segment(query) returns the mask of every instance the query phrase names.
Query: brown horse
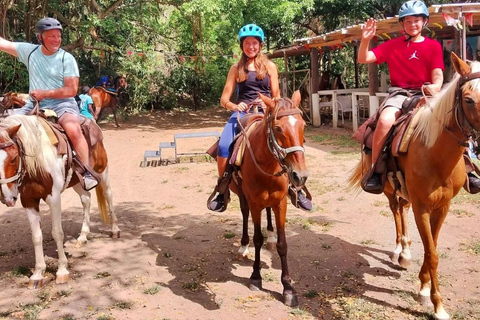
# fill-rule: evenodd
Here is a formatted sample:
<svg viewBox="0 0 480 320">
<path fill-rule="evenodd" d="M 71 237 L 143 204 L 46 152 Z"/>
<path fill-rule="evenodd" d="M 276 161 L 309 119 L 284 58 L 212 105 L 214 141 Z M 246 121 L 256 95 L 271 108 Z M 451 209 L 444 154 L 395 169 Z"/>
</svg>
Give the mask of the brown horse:
<svg viewBox="0 0 480 320">
<path fill-rule="evenodd" d="M 58 257 L 58 270 L 56 274 L 56 283 L 64 283 L 68 281 L 67 258 L 64 251 L 64 236 L 61 220 L 61 194 L 66 188 L 71 187 L 79 194 L 83 206 L 84 218 L 80 235 L 77 241 L 77 245 L 85 244 L 90 228 L 90 211 L 91 196 L 89 192 L 80 187 L 77 175 L 72 173 L 72 168 L 66 170 L 68 160 L 62 155 L 58 155 L 56 147 L 51 143 L 47 133 L 37 116 L 12 115 L 0 121 L 0 201 L 9 207 L 13 207 L 19 197 L 29 219 L 35 251 L 35 269 L 29 281 L 29 288 L 41 287 L 44 283 L 45 259 L 43 251 L 39 204 L 42 199 L 49 205 L 52 222 L 52 235 L 57 245 Z M 90 153 L 92 168 L 97 172 L 101 179 L 96 189 L 97 200 L 101 217 L 104 223 L 111 221 L 112 237 L 118 237 L 120 233 L 117 224 L 117 219 L 113 211 L 111 189 L 109 184 L 107 155 L 101 139 L 91 148 Z"/>
<path fill-rule="evenodd" d="M 294 306 L 298 304 L 297 294 L 292 285 L 287 263 L 287 246 L 285 228 L 287 205 L 287 196 L 289 182 L 300 190 L 304 185 L 308 176 L 304 154 L 303 137 L 305 122 L 299 109 L 300 95 L 297 90 L 291 99 L 273 99 L 260 95 L 266 106 L 265 114 L 262 120 L 251 131 L 246 139 L 247 147 L 242 163 L 230 186 L 231 190 L 238 195 L 243 219 L 242 247 L 248 247 L 249 239 L 247 226 L 250 212 L 254 226 L 254 233 L 255 259 L 250 280 L 250 287 L 253 291 L 262 289 L 262 278 L 260 272 L 260 251 L 264 241 L 261 229 L 261 213 L 264 208 L 271 208 L 275 215 L 278 242 L 277 243 L 277 251 L 280 257 L 282 269 L 281 280 L 284 288 L 283 295 L 285 305 Z"/>
<path fill-rule="evenodd" d="M 8 109 L 19 108 L 23 107 L 29 99 L 29 94 L 17 93 L 13 92 L 9 92 L 5 94 L 4 95 L 4 96 L 0 98 L 0 116 L 4 114 L 6 114 Z"/>
<path fill-rule="evenodd" d="M 428 304 L 430 299 L 433 304 L 436 319 L 450 319 L 444 308 L 442 296 L 440 293 L 437 269 L 440 260 L 436 248 L 440 230 L 448 212 L 451 200 L 459 191 L 466 181 L 465 166 L 462 155 L 471 135 L 477 137 L 480 126 L 480 62 L 473 62 L 469 65 L 452 53 L 452 62 L 457 72 L 452 81 L 445 86 L 433 99 L 419 109 L 415 120 L 418 124 L 407 153 L 397 157 L 398 167 L 404 178 L 399 192 L 395 192 L 392 186 L 387 183 L 384 192 L 388 199 L 397 224 L 397 234 L 401 234 L 401 245 L 408 247 L 410 240 L 406 231 L 407 212 L 410 202 L 414 213 L 415 220 L 424 248 L 424 259 L 419 275 L 421 283 L 419 294 L 423 303 Z M 350 187 L 358 187 L 364 173 L 371 165 L 371 158 L 363 155 L 363 160 L 357 166 L 349 181 Z M 402 257 L 408 260 L 410 256 Z"/>
<path fill-rule="evenodd" d="M 126 91 L 128 85 L 124 76 L 117 76 L 114 80 L 114 91 L 111 91 L 105 88 L 99 86 L 95 87 L 90 90 L 90 94 L 92 98 L 94 106 L 99 111 L 96 115 L 97 120 L 99 119 L 105 108 L 111 108 L 113 114 L 116 127 L 119 127 L 116 115 L 116 110 L 118 104 L 124 105 L 128 99 L 128 95 Z"/>
</svg>

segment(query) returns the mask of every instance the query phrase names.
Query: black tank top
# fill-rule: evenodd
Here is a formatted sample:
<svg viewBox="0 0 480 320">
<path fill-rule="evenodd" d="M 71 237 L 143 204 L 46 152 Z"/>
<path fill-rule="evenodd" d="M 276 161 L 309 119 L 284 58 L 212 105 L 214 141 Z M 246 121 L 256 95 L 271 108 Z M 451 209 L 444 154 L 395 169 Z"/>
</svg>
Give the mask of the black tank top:
<svg viewBox="0 0 480 320">
<path fill-rule="evenodd" d="M 257 73 L 256 71 L 247 71 L 247 78 L 245 81 L 238 83 L 238 96 L 237 103 L 242 102 L 249 103 L 255 100 L 258 96 L 257 92 L 259 92 L 269 97 L 271 97 L 270 77 L 267 73 L 263 79 L 256 79 Z"/>
</svg>

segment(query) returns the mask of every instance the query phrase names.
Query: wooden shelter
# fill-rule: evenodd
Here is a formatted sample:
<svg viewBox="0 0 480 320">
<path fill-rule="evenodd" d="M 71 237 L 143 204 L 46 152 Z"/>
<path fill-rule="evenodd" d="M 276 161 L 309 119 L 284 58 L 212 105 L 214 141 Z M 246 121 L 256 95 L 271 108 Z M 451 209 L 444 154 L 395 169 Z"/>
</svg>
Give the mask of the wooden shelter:
<svg viewBox="0 0 480 320">
<path fill-rule="evenodd" d="M 285 76 L 289 73 L 287 61 L 289 57 L 309 54 L 311 63 L 309 72 L 310 78 L 310 119 L 314 126 L 320 125 L 320 107 L 318 87 L 319 75 L 319 62 L 321 55 L 333 50 L 347 46 L 354 46 L 354 62 L 356 78 L 358 76 L 358 67 L 356 63 L 356 49 L 360 43 L 363 24 L 359 24 L 343 28 L 317 36 L 295 40 L 292 46 L 276 50 L 268 54 L 269 58 L 283 58 L 285 62 Z M 426 35 L 439 40 L 450 39 L 454 42 L 453 48 L 462 58 L 466 58 L 467 36 L 480 36 L 480 3 L 454 3 L 456 4 L 433 5 L 428 8 L 430 16 Z M 352 104 L 353 129 L 356 130 L 358 123 L 358 112 L 357 107 L 358 95 L 368 95 L 370 115 L 379 107 L 379 96 L 386 95 L 379 92 L 379 78 L 377 64 L 369 64 L 369 88 L 358 89 L 349 89 L 345 91 L 333 90 L 336 92 L 319 92 L 322 94 L 332 94 L 332 102 L 333 126 L 337 127 L 338 112 L 337 94 L 352 94 Z M 377 20 L 377 35 L 371 42 L 371 46 L 375 46 L 380 43 L 402 35 L 403 28 L 398 21 L 398 16 Z M 289 81 L 284 80 L 284 84 Z"/>
</svg>

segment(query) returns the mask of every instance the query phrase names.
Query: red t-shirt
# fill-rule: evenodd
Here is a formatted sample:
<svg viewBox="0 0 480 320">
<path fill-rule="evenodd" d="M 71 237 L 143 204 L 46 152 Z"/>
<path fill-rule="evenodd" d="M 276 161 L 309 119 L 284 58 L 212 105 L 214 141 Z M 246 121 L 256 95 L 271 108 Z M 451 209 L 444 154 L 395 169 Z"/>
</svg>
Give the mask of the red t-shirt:
<svg viewBox="0 0 480 320">
<path fill-rule="evenodd" d="M 444 70 L 443 51 L 439 42 L 426 37 L 420 42 L 405 41 L 405 37 L 402 36 L 388 41 L 373 49 L 372 50 L 377 59 L 377 64 L 387 62 L 389 68 L 391 85 L 392 87 L 411 88 L 419 88 L 427 82 L 432 83 L 431 70 L 438 68 Z"/>
</svg>

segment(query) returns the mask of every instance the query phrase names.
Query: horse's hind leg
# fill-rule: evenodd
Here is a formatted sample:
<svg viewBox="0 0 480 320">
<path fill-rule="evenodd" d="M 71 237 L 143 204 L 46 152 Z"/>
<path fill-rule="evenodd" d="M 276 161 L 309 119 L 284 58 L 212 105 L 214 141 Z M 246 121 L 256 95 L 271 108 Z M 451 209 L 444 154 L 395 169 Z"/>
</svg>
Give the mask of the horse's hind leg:
<svg viewBox="0 0 480 320">
<path fill-rule="evenodd" d="M 410 249 L 411 241 L 408 234 L 408 211 L 410 204 L 405 200 L 400 197 L 398 202 L 397 199 L 394 199 L 393 195 L 389 193 L 385 193 L 389 201 L 389 206 L 393 214 L 395 224 L 396 236 L 396 244 L 395 248 L 390 257 L 392 262 L 398 262 L 402 268 L 408 268 L 411 262 L 411 254 Z"/>
<path fill-rule="evenodd" d="M 116 105 L 116 101 L 113 107 L 112 106 L 112 111 L 114 118 L 115 124 L 117 128 L 120 127 L 117 120 L 116 111 L 117 110 Z"/>
<path fill-rule="evenodd" d="M 99 206 L 99 210 L 107 210 L 111 225 L 111 238 L 119 238 L 121 231 L 118 226 L 118 219 L 113 209 L 113 195 L 111 189 L 108 171 L 108 165 L 101 175 L 102 179 L 96 189 Z M 105 199 L 107 204 L 107 208 L 102 208 L 102 203 L 104 203 L 103 199 Z"/>
<path fill-rule="evenodd" d="M 254 225 L 254 235 L 253 239 L 255 248 L 255 258 L 253 266 L 253 271 L 250 278 L 250 290 L 262 290 L 262 279 L 260 271 L 261 269 L 260 264 L 261 262 L 260 257 L 261 247 L 263 246 L 264 238 L 261 229 L 261 209 L 257 209 L 253 210 L 250 208 L 252 216 L 252 220 Z"/>
<path fill-rule="evenodd" d="M 80 198 L 82 204 L 83 210 L 83 221 L 81 231 L 79 237 L 78 237 L 75 245 L 77 248 L 82 246 L 86 244 L 88 240 L 88 236 L 90 232 L 90 214 L 91 200 L 91 196 L 90 192 L 86 191 L 82 188 L 80 184 L 76 184 L 73 188 Z"/>
<path fill-rule="evenodd" d="M 237 260 L 242 260 L 247 258 L 249 253 L 249 242 L 248 227 L 249 213 L 249 209 L 248 204 L 245 197 L 243 193 L 239 190 L 238 194 L 242 216 L 242 232 L 241 245 L 237 253 Z"/>
<path fill-rule="evenodd" d="M 267 250 L 268 250 L 272 251 L 276 249 L 276 246 L 277 240 L 275 235 L 273 226 L 272 221 L 272 215 L 271 211 L 272 211 L 270 207 L 266 207 L 267 221 L 267 240 L 266 244 Z"/>
</svg>

